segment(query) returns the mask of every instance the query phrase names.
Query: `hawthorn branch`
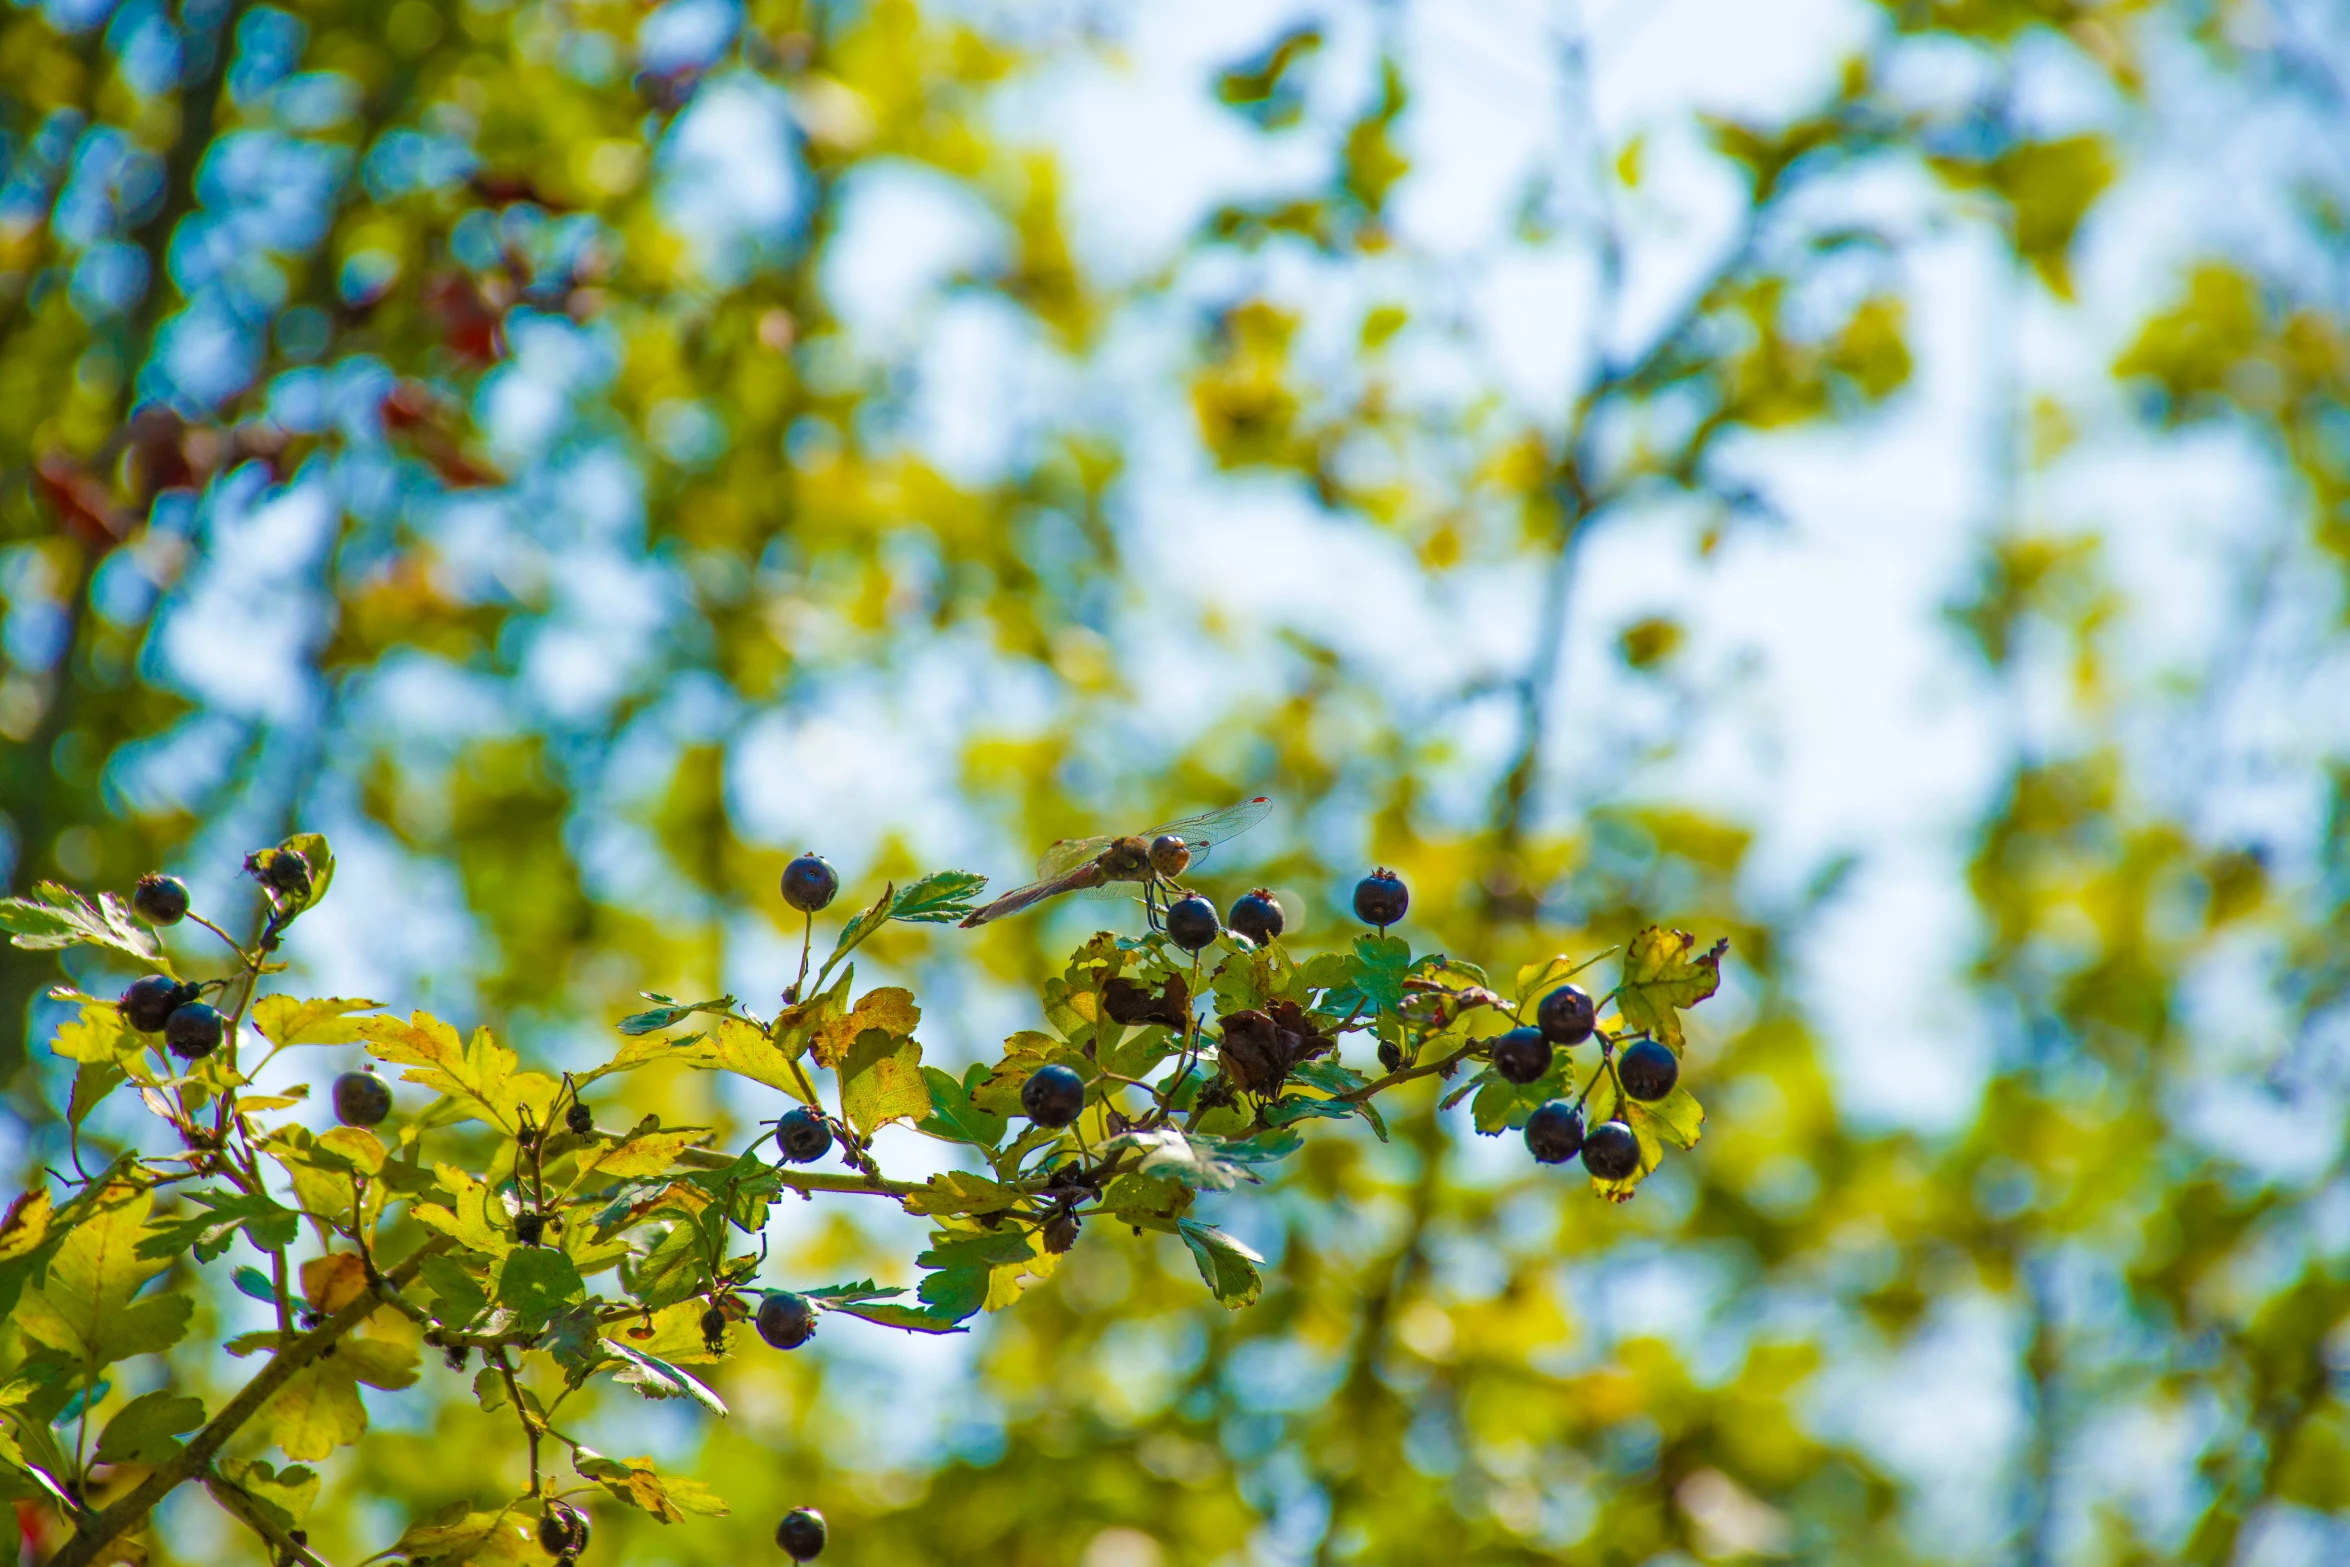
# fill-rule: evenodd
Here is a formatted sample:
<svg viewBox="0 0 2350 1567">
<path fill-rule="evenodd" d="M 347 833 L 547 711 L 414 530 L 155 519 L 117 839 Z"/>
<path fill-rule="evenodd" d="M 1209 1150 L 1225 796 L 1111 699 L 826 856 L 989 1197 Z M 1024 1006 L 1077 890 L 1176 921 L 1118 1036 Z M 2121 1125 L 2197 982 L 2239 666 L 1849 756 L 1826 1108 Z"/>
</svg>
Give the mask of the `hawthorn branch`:
<svg viewBox="0 0 2350 1567">
<path fill-rule="evenodd" d="M 342 1338 L 389 1299 L 387 1293 L 415 1279 L 425 1258 L 453 1245 L 448 1237 L 437 1237 L 425 1243 L 387 1273 L 380 1284 L 361 1293 L 315 1328 L 279 1351 L 228 1404 L 190 1440 L 180 1454 L 92 1518 L 87 1518 L 49 1563 L 47 1567 L 92 1567 L 109 1545 L 148 1514 L 169 1493 L 206 1470 L 229 1441 L 290 1380 L 339 1344 Z"/>
</svg>

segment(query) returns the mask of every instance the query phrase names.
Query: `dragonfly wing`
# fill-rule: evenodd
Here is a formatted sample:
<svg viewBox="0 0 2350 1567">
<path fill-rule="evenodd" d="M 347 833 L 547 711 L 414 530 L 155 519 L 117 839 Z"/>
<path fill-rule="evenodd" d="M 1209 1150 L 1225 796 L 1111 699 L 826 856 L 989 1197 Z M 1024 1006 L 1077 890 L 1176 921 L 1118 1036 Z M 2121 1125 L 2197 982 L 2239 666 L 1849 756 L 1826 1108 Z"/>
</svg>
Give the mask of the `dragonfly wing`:
<svg viewBox="0 0 2350 1567">
<path fill-rule="evenodd" d="M 1075 891 L 1082 892 L 1098 888 L 1100 872 L 1082 864 L 1078 869 L 1056 878 L 1046 878 L 1011 891 L 968 916 L 960 922 L 963 927 L 982 925 L 1020 912 L 1051 897 Z"/>
<path fill-rule="evenodd" d="M 1094 858 L 1116 841 L 1113 836 L 1104 836 L 1057 840 L 1046 849 L 1038 861 L 1037 876 L 1040 881 L 1049 881 L 1065 875 Z"/>
<path fill-rule="evenodd" d="M 1193 866 L 1203 863 L 1213 847 L 1261 822 L 1270 813 L 1271 803 L 1268 797 L 1256 797 L 1225 808 L 1188 817 L 1156 827 L 1141 835 L 1147 839 L 1169 834 L 1183 837 L 1191 852 Z"/>
</svg>

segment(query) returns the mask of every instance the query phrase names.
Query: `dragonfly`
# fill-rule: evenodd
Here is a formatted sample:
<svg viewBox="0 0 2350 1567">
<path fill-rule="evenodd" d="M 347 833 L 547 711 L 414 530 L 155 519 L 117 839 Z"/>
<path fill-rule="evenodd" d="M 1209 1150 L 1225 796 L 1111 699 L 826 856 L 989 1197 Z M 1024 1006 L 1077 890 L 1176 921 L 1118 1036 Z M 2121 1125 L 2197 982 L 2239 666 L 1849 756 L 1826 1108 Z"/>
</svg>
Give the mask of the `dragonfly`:
<svg viewBox="0 0 2350 1567">
<path fill-rule="evenodd" d="M 1272 808 L 1268 797 L 1256 797 L 1224 808 L 1180 819 L 1138 833 L 1057 840 L 1040 857 L 1035 880 L 996 899 L 960 921 L 967 928 L 1019 913 L 1054 896 L 1111 897 L 1129 895 L 1126 884 L 1141 883 L 1147 918 L 1153 929 L 1159 928 L 1161 910 L 1169 895 L 1182 892 L 1175 879 L 1204 862 L 1213 848 L 1262 821 Z"/>
</svg>

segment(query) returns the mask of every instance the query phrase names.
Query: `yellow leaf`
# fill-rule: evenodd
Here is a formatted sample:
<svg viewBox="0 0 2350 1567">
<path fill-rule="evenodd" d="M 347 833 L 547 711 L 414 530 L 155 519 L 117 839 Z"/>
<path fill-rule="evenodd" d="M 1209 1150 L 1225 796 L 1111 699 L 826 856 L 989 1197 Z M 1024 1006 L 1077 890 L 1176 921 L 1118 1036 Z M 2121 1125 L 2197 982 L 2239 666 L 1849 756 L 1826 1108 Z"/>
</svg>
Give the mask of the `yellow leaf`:
<svg viewBox="0 0 2350 1567">
<path fill-rule="evenodd" d="M 908 1038 L 919 1023 L 920 1012 L 910 991 L 896 987 L 880 987 L 864 995 L 847 1017 L 828 1019 L 816 1029 L 811 1051 L 820 1066 L 838 1068 L 867 1030 L 878 1030 L 894 1038 Z"/>
<path fill-rule="evenodd" d="M 928 1085 L 920 1073 L 921 1047 L 916 1041 L 894 1036 L 878 1028 L 865 1031 L 848 1051 L 839 1068 L 843 1111 L 860 1132 L 868 1134 L 891 1120 L 923 1118 L 932 1112 Z"/>
<path fill-rule="evenodd" d="M 119 1010 L 113 1004 L 92 1002 L 84 1005 L 78 1018 L 61 1026 L 51 1044 L 53 1053 L 66 1059 L 87 1063 L 118 1062 L 126 1057 L 136 1057 L 144 1050 L 144 1042 L 139 1035 L 125 1026 Z"/>
<path fill-rule="evenodd" d="M 419 1222 L 449 1236 L 467 1249 L 503 1258 L 514 1247 L 501 1206 L 493 1224 L 488 1189 L 451 1165 L 435 1164 L 436 1175 L 455 1200 L 452 1207 L 420 1202 L 412 1207 L 411 1214 Z"/>
<path fill-rule="evenodd" d="M 595 1154 L 587 1166 L 597 1174 L 617 1178 L 636 1178 L 658 1174 L 668 1169 L 682 1150 L 707 1140 L 708 1132 L 688 1130 L 644 1134 Z"/>
<path fill-rule="evenodd" d="M 46 1187 L 21 1195 L 9 1208 L 4 1220 L 0 1220 L 0 1262 L 10 1261 L 28 1254 L 39 1246 L 46 1237 L 53 1210 L 53 1201 Z"/>
<path fill-rule="evenodd" d="M 361 1127 L 338 1126 L 319 1136 L 316 1145 L 320 1151 L 341 1159 L 363 1173 L 373 1175 L 382 1171 L 386 1158 L 385 1149 L 373 1132 Z"/>
<path fill-rule="evenodd" d="M 358 1299 L 368 1288 L 364 1262 L 355 1252 L 341 1252 L 322 1255 L 302 1262 L 300 1273 L 304 1296 L 310 1306 L 330 1314 Z"/>
<path fill-rule="evenodd" d="M 1720 981 L 1719 966 L 1728 944 L 1725 938 L 1703 953 L 1695 953 L 1695 938 L 1688 933 L 1651 927 L 1634 937 L 1627 950 L 1617 1000 L 1624 1021 L 1633 1029 L 1646 1030 L 1678 1052 L 1686 1045 L 1677 1009 L 1689 1007 L 1715 994 Z"/>
<path fill-rule="evenodd" d="M 722 1018 L 714 1034 L 702 1042 L 703 1049 L 689 1058 L 690 1064 L 706 1069 L 731 1071 L 810 1103 L 799 1074 L 793 1070 L 790 1057 L 756 1026 L 737 1018 Z"/>
<path fill-rule="evenodd" d="M 251 1012 L 252 1024 L 266 1038 L 279 1047 L 315 1044 L 344 1044 L 356 1042 L 362 1035 L 348 1013 L 376 1010 L 382 1003 L 367 999 L 333 998 L 303 1000 L 283 995 L 272 995 L 255 1002 Z"/>
<path fill-rule="evenodd" d="M 542 1074 L 516 1072 L 516 1053 L 497 1044 L 486 1029 L 478 1029 L 471 1040 L 461 1046 L 455 1029 L 420 1011 L 404 1022 L 387 1016 L 357 1019 L 356 1027 L 372 1055 L 381 1060 L 410 1067 L 402 1079 L 430 1087 L 459 1101 L 472 1116 L 510 1132 L 518 1129 L 517 1108 L 528 1103 L 538 1123 L 544 1124 L 558 1085 Z"/>
<path fill-rule="evenodd" d="M 265 1406 L 257 1418 L 289 1459 L 313 1461 L 330 1457 L 337 1447 L 357 1442 L 367 1428 L 365 1408 L 357 1389 L 360 1382 L 383 1389 L 400 1389 L 415 1382 L 416 1353 L 404 1345 L 362 1338 L 345 1338 L 331 1356 L 323 1357 L 294 1375 Z"/>
<path fill-rule="evenodd" d="M 169 1348 L 184 1332 L 195 1301 L 191 1294 L 167 1294 L 134 1301 L 141 1284 L 168 1265 L 168 1259 L 139 1259 L 135 1248 L 147 1236 L 152 1194 L 143 1189 L 116 1187 L 103 1194 L 94 1208 L 76 1221 L 52 1258 L 42 1288 L 25 1290 L 12 1319 L 30 1338 L 96 1366 Z"/>
</svg>

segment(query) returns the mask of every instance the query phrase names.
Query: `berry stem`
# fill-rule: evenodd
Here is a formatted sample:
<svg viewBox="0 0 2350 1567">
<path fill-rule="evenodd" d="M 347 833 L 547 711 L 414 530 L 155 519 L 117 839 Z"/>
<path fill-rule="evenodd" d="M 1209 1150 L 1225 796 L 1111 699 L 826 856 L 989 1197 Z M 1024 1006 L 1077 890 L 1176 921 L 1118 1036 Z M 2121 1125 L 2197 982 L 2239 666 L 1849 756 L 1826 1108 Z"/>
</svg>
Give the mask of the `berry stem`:
<svg viewBox="0 0 2350 1567">
<path fill-rule="evenodd" d="M 529 1494 L 536 1495 L 539 1489 L 540 1469 L 540 1430 L 530 1413 L 517 1377 L 504 1347 L 500 1345 L 485 1352 L 485 1356 L 499 1373 L 527 1441 L 529 1470 Z"/>
</svg>

